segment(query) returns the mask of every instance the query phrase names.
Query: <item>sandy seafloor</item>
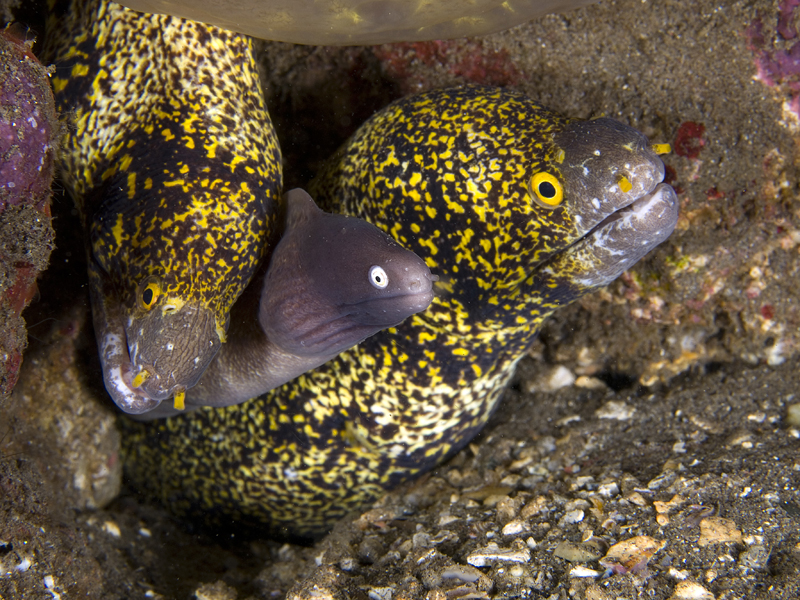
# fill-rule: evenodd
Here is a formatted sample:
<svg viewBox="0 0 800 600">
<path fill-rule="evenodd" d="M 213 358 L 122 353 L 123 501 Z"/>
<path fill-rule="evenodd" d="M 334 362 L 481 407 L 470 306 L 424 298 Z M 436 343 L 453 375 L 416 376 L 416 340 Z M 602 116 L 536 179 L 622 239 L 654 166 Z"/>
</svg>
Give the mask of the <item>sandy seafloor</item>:
<svg viewBox="0 0 800 600">
<path fill-rule="evenodd" d="M 552 15 L 482 39 L 362 48 L 324 48 L 265 43 L 262 54 L 268 100 L 284 151 L 286 186 L 303 185 L 319 165 L 369 114 L 404 93 L 467 81 L 511 86 L 572 117 L 612 116 L 676 147 L 664 160 L 681 202 L 681 220 L 672 237 L 616 283 L 551 318 L 487 429 L 452 461 L 340 524 L 314 547 L 206 533 L 138 500 L 135 491 L 122 487 L 114 415 L 104 394 L 90 329 L 78 227 L 68 199 L 57 193 L 53 201 L 58 248 L 40 285 L 40 299 L 28 309 L 29 345 L 17 390 L 3 401 L 0 425 L 0 598 L 6 599 L 99 598 L 233 599 L 264 598 L 450 599 L 520 597 L 558 599 L 800 598 L 800 407 L 799 332 L 800 203 L 798 173 L 800 59 L 793 59 L 800 18 L 797 0 L 737 2 L 631 0 L 601 3 L 563 15 Z M 614 569 L 605 554 L 620 541 L 635 545 Z"/>
</svg>

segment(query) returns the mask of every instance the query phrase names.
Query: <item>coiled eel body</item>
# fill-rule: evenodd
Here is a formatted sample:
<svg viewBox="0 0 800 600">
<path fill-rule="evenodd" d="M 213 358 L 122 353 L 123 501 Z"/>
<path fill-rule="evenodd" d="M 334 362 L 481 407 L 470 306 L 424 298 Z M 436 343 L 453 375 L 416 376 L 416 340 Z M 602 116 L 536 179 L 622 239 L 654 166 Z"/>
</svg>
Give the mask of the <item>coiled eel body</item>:
<svg viewBox="0 0 800 600">
<path fill-rule="evenodd" d="M 211 523 L 260 527 L 279 535 L 316 536 L 330 528 L 335 519 L 374 500 L 386 490 L 433 467 L 466 444 L 486 424 L 512 374 L 549 314 L 617 277 L 670 235 L 676 223 L 678 202 L 673 189 L 662 183 L 664 167 L 654 147 L 640 132 L 610 119 L 579 121 L 567 119 L 510 90 L 469 86 L 429 92 L 401 99 L 372 117 L 344 146 L 310 188 L 324 209 L 369 220 L 422 258 L 439 277 L 432 306 L 277 389 L 236 407 L 201 410 L 152 424 L 127 424 L 123 442 L 127 471 L 134 485 L 180 514 L 197 516 Z"/>
</svg>

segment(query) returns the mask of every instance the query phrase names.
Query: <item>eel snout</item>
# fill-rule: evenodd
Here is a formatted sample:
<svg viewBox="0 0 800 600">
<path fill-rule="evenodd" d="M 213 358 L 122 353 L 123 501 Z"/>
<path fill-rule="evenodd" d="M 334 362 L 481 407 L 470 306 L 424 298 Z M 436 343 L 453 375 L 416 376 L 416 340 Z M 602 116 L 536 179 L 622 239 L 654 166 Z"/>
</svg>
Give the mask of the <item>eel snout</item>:
<svg viewBox="0 0 800 600">
<path fill-rule="evenodd" d="M 132 319 L 126 330 L 129 353 L 133 378 L 131 383 L 134 391 L 160 402 L 182 392 L 195 385 L 219 350 L 222 344 L 213 313 L 209 309 L 188 304 L 179 305 L 166 303 L 164 308 L 159 308 L 139 319 Z"/>
<path fill-rule="evenodd" d="M 585 258 L 592 263 L 593 267 L 586 278 L 580 282 L 584 285 L 598 286 L 608 284 L 637 262 L 655 247 L 667 239 L 675 228 L 678 218 L 678 198 L 672 187 L 661 182 L 649 193 L 642 196 L 614 213 L 603 221 L 578 243 Z"/>
<path fill-rule="evenodd" d="M 563 175 L 565 186 L 564 196 L 575 221 L 576 233 L 581 236 L 587 234 L 613 214 L 654 191 L 657 185 L 663 181 L 665 173 L 664 164 L 647 137 L 635 129 L 609 118 L 601 118 L 595 120 L 572 123 L 555 138 L 559 146 L 563 149 L 563 159 L 557 168 Z"/>
<path fill-rule="evenodd" d="M 163 401 L 174 396 L 179 403 L 185 390 L 195 385 L 220 348 L 221 343 L 213 315 L 208 310 L 184 304 L 180 310 L 163 312 L 159 309 L 143 317 L 125 319 L 120 313 L 119 304 L 106 302 L 108 296 L 101 298 L 99 293 L 95 299 L 94 321 L 106 389 L 114 402 L 121 410 L 129 414 L 140 414 L 153 410 Z"/>
</svg>

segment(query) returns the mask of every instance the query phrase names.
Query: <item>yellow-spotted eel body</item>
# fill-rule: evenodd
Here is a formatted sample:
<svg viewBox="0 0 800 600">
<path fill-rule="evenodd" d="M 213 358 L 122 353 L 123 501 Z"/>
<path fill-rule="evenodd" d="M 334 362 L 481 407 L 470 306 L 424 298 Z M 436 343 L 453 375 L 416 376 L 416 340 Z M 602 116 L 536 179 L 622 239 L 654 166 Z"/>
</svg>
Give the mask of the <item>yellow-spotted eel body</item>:
<svg viewBox="0 0 800 600">
<path fill-rule="evenodd" d="M 177 400 L 196 383 L 225 340 L 230 308 L 249 282 L 275 233 L 281 186 L 281 158 L 276 136 L 264 104 L 251 40 L 241 35 L 174 17 L 137 13 L 109 1 L 76 1 L 54 5 L 48 25 L 46 56 L 57 66 L 53 84 L 59 109 L 70 118 L 61 158 L 62 177 L 76 199 L 86 232 L 93 313 L 106 388 L 120 409 L 133 414 L 149 411 L 173 394 Z"/>
<path fill-rule="evenodd" d="M 519 361 L 549 314 L 618 276 L 671 233 L 678 217 L 675 192 L 662 182 L 665 167 L 642 133 L 612 120 L 573 121 L 548 110 L 519 93 L 503 89 L 469 86 L 428 92 L 402 99 L 373 116 L 343 147 L 311 189 L 323 208 L 367 219 L 420 256 L 439 277 L 432 306 L 268 394 L 235 407 L 202 410 L 151 424 L 128 424 L 124 442 L 127 470 L 133 484 L 178 512 L 225 524 L 256 525 L 283 535 L 316 536 L 330 528 L 336 518 L 371 501 L 396 484 L 429 469 L 466 444 L 488 420 Z"/>
</svg>

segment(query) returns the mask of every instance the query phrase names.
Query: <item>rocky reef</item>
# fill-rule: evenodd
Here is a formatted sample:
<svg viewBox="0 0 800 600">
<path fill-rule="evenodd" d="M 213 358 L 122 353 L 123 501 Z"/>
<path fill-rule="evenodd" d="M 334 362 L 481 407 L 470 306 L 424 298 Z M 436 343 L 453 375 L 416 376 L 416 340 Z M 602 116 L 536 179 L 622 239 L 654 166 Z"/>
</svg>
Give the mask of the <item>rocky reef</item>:
<svg viewBox="0 0 800 600">
<path fill-rule="evenodd" d="M 560 312 L 546 324 L 488 429 L 450 462 L 341 523 L 313 548 L 197 528 L 138 501 L 135 490 L 122 488 L 115 417 L 104 394 L 91 330 L 77 221 L 65 196 L 54 201 L 59 247 L 41 284 L 41 299 L 27 310 L 31 339 L 16 392 L 2 406 L 0 428 L 0 596 L 199 599 L 332 598 L 417 599 L 520 597 L 544 598 L 767 599 L 800 597 L 800 492 L 798 485 L 800 307 L 800 128 L 796 61 L 798 4 L 795 0 L 661 3 L 619 0 L 543 17 L 507 31 L 479 38 L 338 48 L 262 43 L 262 76 L 284 154 L 287 188 L 307 183 L 321 164 L 371 113 L 405 93 L 468 82 L 511 86 L 563 113 L 577 117 L 610 116 L 637 127 L 655 141 L 672 143 L 673 153 L 665 156 L 668 182 L 678 191 L 682 216 L 673 237 L 609 287 Z"/>
<path fill-rule="evenodd" d="M 0 334 L 0 396 L 10 393 L 16 382 L 27 338 L 21 313 L 36 294 L 36 278 L 47 266 L 54 239 L 50 213 L 50 190 L 53 177 L 53 160 L 59 127 L 56 117 L 46 69 L 41 65 L 32 52 L 33 41 L 24 41 L 16 29 L 0 30 L 0 320 L 3 324 Z"/>
</svg>

